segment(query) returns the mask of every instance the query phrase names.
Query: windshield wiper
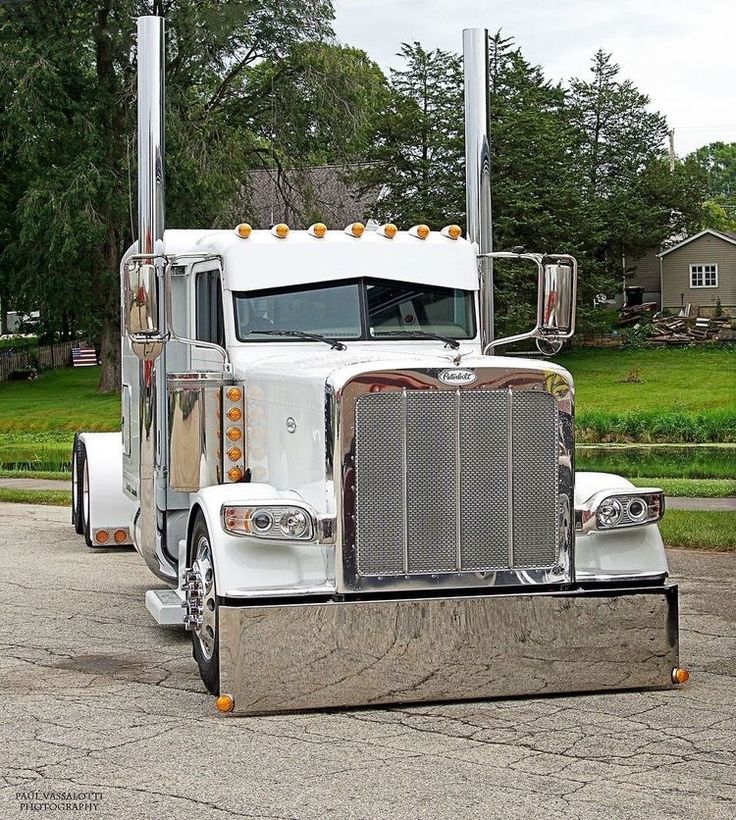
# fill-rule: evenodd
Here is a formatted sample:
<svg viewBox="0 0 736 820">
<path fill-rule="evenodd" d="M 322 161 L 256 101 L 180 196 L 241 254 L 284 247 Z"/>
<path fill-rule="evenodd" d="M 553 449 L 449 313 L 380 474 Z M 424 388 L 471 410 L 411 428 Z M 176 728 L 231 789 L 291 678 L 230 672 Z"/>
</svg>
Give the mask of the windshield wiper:
<svg viewBox="0 0 736 820">
<path fill-rule="evenodd" d="M 260 330 L 253 331 L 248 335 L 265 335 L 284 336 L 301 338 L 315 341 L 319 341 L 328 344 L 332 349 L 341 350 L 346 350 L 346 345 L 335 339 L 324 336 L 319 334 L 315 334 L 292 330 Z"/>
<path fill-rule="evenodd" d="M 397 335 L 416 338 L 426 338 L 444 342 L 446 346 L 454 350 L 458 349 L 460 345 L 456 339 L 431 332 L 423 330 L 413 330 L 411 331 L 398 331 Z M 380 338 L 380 336 L 376 336 L 376 338 Z"/>
</svg>

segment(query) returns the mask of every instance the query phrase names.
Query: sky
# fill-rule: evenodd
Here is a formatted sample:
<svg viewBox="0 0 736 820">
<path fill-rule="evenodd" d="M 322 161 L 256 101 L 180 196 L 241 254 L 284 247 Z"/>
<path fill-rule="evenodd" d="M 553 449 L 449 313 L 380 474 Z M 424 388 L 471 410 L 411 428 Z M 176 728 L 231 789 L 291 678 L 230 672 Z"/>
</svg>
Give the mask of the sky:
<svg viewBox="0 0 736 820">
<path fill-rule="evenodd" d="M 665 115 L 670 126 L 675 128 L 675 150 L 682 157 L 701 145 L 716 141 L 736 142 L 736 0 L 492 0 L 335 0 L 336 19 L 334 26 L 339 42 L 364 49 L 385 70 L 403 67 L 396 54 L 402 42 L 420 41 L 424 47 L 461 51 L 461 29 L 478 25 L 514 38 L 527 60 L 541 66 L 549 79 L 565 81 L 571 77 L 588 78 L 591 56 L 600 48 L 613 54 L 613 60 L 621 66 L 620 78 L 631 79 L 640 90 L 651 98 L 651 108 Z"/>
</svg>

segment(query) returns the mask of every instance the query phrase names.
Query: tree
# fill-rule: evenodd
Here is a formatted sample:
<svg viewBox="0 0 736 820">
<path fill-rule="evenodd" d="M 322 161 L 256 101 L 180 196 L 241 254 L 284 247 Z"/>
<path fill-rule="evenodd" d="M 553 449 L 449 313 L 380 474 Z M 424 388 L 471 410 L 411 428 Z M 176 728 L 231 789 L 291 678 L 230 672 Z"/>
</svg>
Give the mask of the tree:
<svg viewBox="0 0 736 820">
<path fill-rule="evenodd" d="M 207 226 L 227 215 L 243 184 L 246 171 L 257 164 L 264 149 L 242 114 L 263 102 L 243 97 L 243 78 L 258 62 L 286 60 L 291 49 L 301 42 L 329 40 L 333 13 L 331 0 L 282 0 L 278 5 L 239 0 L 172 0 L 150 4 L 136 0 L 79 0 L 72 5 L 38 0 L 13 7 L 0 16 L 0 38 L 5 70 L 0 81 L 3 168 L 22 168 L 22 181 L 11 189 L 12 234 L 2 256 L 3 284 L 22 302 L 42 306 L 47 317 L 70 312 L 81 329 L 101 338 L 102 364 L 101 390 L 119 390 L 119 258 L 132 240 L 132 205 L 135 55 L 132 18 L 143 13 L 166 13 L 169 36 L 167 58 L 167 225 Z"/>
<path fill-rule="evenodd" d="M 699 217 L 690 228 L 694 232 L 707 228 L 724 231 L 736 231 L 736 143 L 713 142 L 697 149 L 686 158 L 700 171 L 703 178 L 702 191 L 702 210 Z"/>
<path fill-rule="evenodd" d="M 360 172 L 358 178 L 364 190 L 375 188 L 381 191 L 375 209 L 370 215 L 383 221 L 394 220 L 406 226 L 418 223 L 440 226 L 452 222 L 464 222 L 465 199 L 463 180 L 464 156 L 463 127 L 463 88 L 461 62 L 457 55 L 439 49 L 428 51 L 417 42 L 403 45 L 399 54 L 406 62 L 404 70 L 392 70 L 390 76 L 391 93 L 384 112 L 379 117 L 367 156 L 370 166 Z"/>
</svg>

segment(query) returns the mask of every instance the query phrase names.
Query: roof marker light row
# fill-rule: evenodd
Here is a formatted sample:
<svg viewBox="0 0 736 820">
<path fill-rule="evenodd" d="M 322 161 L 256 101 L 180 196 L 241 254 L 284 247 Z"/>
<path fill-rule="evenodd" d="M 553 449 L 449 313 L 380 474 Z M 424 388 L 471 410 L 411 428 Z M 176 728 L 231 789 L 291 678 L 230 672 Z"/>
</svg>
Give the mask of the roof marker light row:
<svg viewBox="0 0 736 820">
<path fill-rule="evenodd" d="M 440 232 L 441 235 L 455 241 L 462 236 L 462 229 L 456 223 L 444 227 Z M 421 240 L 425 240 L 431 233 L 430 228 L 424 224 L 419 224 L 410 228 L 408 234 Z M 344 229 L 345 233 L 356 238 L 360 238 L 366 230 L 365 225 L 360 222 L 352 222 Z M 319 222 L 311 225 L 307 230 L 308 234 L 318 239 L 324 238 L 328 231 L 327 226 L 323 223 Z M 398 232 L 397 226 L 392 223 L 386 223 L 376 230 L 377 234 L 391 240 Z M 271 232 L 276 238 L 283 239 L 287 237 L 290 231 L 289 227 L 284 223 L 278 223 L 271 228 Z M 247 223 L 241 223 L 234 229 L 237 236 L 243 239 L 250 238 L 253 228 Z"/>
</svg>

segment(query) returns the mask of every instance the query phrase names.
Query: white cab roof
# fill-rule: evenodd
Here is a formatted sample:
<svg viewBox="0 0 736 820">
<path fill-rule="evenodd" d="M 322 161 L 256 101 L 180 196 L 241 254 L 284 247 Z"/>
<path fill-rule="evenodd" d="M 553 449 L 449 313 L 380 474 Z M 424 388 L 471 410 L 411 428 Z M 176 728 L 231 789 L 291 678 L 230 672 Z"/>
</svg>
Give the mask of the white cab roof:
<svg viewBox="0 0 736 820">
<path fill-rule="evenodd" d="M 291 231 L 285 239 L 279 239 L 268 230 L 254 230 L 248 239 L 240 239 L 233 230 L 206 231 L 190 230 L 170 230 L 165 233 L 166 254 L 204 253 L 220 255 L 224 261 L 224 285 L 228 290 L 248 291 L 363 277 L 380 278 L 476 291 L 479 286 L 478 268 L 474 246 L 464 239 L 453 240 L 433 231 L 425 241 L 400 231 L 392 240 L 367 229 L 360 238 L 349 236 L 341 229 L 334 229 L 321 239 L 313 237 L 306 231 Z"/>
</svg>

